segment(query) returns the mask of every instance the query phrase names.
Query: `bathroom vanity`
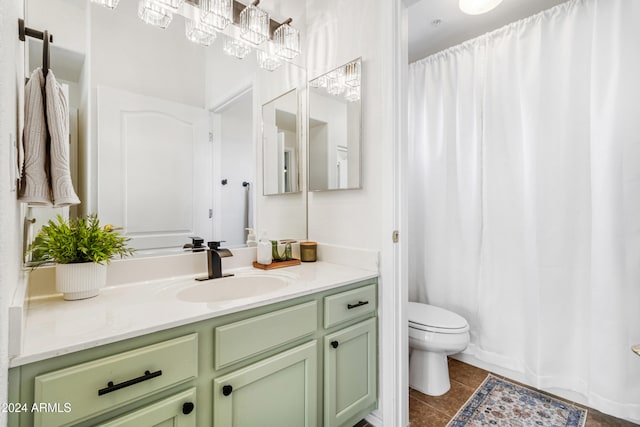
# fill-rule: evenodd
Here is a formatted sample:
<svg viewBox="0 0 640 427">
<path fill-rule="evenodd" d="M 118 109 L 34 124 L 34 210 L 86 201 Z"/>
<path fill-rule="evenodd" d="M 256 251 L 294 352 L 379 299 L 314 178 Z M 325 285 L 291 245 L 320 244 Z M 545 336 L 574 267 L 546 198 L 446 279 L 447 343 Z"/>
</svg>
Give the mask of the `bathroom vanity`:
<svg viewBox="0 0 640 427">
<path fill-rule="evenodd" d="M 325 262 L 300 265 L 277 273 L 241 269 L 231 284 L 241 289 L 278 280 L 287 284 L 261 295 L 251 295 L 225 301 L 209 296 L 217 280 L 194 285 L 191 276 L 106 288 L 98 298 L 70 303 L 53 297 L 30 302 L 27 312 L 24 351 L 10 363 L 9 401 L 15 404 L 8 426 L 51 426 L 74 425 L 130 426 L 151 425 L 202 426 L 352 426 L 377 406 L 377 273 Z M 49 330 L 39 330 L 38 321 L 48 319 Z M 63 332 L 75 319 L 76 328 Z"/>
</svg>

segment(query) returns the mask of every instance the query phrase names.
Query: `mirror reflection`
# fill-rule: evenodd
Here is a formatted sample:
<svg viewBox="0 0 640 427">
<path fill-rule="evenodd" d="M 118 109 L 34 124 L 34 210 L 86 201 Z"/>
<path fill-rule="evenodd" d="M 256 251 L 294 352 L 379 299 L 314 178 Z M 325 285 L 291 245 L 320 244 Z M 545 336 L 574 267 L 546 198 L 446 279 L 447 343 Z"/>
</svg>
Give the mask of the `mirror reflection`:
<svg viewBox="0 0 640 427">
<path fill-rule="evenodd" d="M 361 60 L 358 59 L 333 70 L 309 82 L 309 157 L 308 174 L 310 191 L 317 191 L 361 188 Z"/>
<path fill-rule="evenodd" d="M 299 147 L 298 120 L 298 100 L 297 91 L 295 89 L 267 103 L 262 106 L 262 123 L 264 187 L 264 195 L 290 193 L 299 191 Z"/>
<path fill-rule="evenodd" d="M 306 82 L 304 70 L 288 62 L 272 72 L 259 69 L 255 51 L 242 60 L 225 55 L 222 46 L 226 37 L 220 33 L 217 41 L 207 48 L 185 39 L 185 24 L 178 18 L 164 30 L 143 23 L 137 16 L 137 2 L 122 1 L 115 11 L 83 1 L 53 0 L 27 0 L 26 15 L 31 25 L 49 28 L 56 38 L 51 51 L 51 69 L 68 88 L 70 108 L 78 110 L 76 188 L 82 201 L 78 214 L 98 213 L 101 222 L 123 227 L 136 249 L 181 248 L 193 234 L 208 240 L 223 240 L 227 247 L 243 246 L 246 240 L 245 228 L 259 226 L 258 209 L 268 218 L 277 218 L 282 207 L 274 203 L 260 205 L 261 183 L 256 174 L 256 142 L 260 134 L 259 115 L 255 114 L 263 103 L 264 81 L 283 93 Z M 276 229 L 285 237 L 306 238 L 300 223 L 306 220 L 306 203 L 302 198 L 295 208 L 289 206 L 286 214 L 297 227 L 289 231 L 284 223 Z M 27 44 L 28 70 L 40 66 L 41 59 L 38 42 Z M 47 212 L 39 209 L 37 229 L 45 221 Z M 298 182 L 289 178 L 288 188 L 294 192 Z"/>
</svg>

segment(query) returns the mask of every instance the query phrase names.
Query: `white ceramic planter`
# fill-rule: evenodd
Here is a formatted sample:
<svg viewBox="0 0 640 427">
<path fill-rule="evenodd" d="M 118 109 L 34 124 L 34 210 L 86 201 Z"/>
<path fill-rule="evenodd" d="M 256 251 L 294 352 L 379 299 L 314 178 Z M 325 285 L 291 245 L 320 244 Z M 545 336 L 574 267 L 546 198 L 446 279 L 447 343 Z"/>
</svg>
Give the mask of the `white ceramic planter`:
<svg viewBox="0 0 640 427">
<path fill-rule="evenodd" d="M 88 262 L 89 263 L 65 264 L 56 264 L 56 288 L 57 292 L 64 293 L 64 300 L 74 300 L 90 298 L 98 295 L 99 289 L 105 286 L 106 282 L 106 265 Z"/>
</svg>

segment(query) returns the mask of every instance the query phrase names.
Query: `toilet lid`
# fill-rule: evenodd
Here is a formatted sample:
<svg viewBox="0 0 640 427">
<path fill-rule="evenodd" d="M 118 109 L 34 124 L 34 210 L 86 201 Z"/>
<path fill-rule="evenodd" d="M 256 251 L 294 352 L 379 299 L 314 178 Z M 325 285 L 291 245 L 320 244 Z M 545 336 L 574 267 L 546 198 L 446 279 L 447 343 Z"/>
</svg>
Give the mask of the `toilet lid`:
<svg viewBox="0 0 640 427">
<path fill-rule="evenodd" d="M 408 316 L 409 326 L 418 329 L 430 331 L 449 333 L 460 333 L 468 330 L 468 323 L 462 316 L 442 308 L 430 305 L 413 302 L 409 302 L 408 309 Z"/>
</svg>

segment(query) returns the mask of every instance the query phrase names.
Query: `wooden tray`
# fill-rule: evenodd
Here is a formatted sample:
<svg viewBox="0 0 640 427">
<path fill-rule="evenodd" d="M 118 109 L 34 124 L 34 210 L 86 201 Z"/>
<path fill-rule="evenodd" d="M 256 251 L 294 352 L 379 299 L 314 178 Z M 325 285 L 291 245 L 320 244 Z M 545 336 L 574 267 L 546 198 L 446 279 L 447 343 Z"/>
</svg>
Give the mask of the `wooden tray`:
<svg viewBox="0 0 640 427">
<path fill-rule="evenodd" d="M 267 270 L 288 267 L 302 264 L 299 259 L 291 259 L 293 260 L 281 261 L 274 261 L 270 264 L 266 265 L 255 262 L 253 262 L 253 266 L 260 269 Z"/>
</svg>

